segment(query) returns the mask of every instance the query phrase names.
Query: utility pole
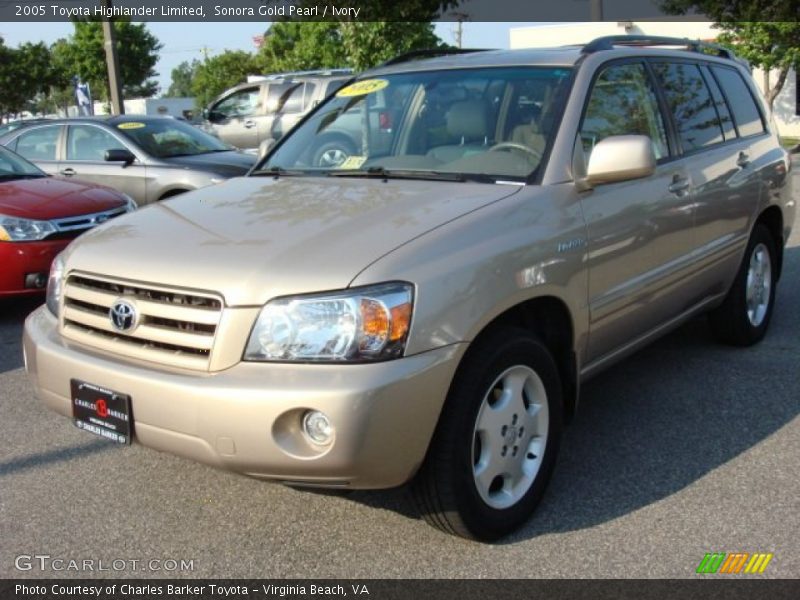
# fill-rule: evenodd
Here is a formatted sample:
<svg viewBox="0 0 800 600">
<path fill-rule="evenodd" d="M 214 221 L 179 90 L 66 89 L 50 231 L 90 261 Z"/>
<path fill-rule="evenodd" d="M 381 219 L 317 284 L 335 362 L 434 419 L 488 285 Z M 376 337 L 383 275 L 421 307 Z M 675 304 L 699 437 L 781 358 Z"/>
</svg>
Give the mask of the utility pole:
<svg viewBox="0 0 800 600">
<path fill-rule="evenodd" d="M 102 26 L 104 37 L 104 44 L 108 73 L 108 80 L 112 109 L 112 113 L 118 115 L 124 114 L 124 107 L 119 76 L 119 72 L 120 74 L 114 28 L 110 17 L 107 17 L 102 20 Z M 103 0 L 108 14 L 112 12 L 112 4 L 111 0 Z"/>
<path fill-rule="evenodd" d="M 590 17 L 591 21 L 603 21 L 603 0 L 590 0 Z"/>
<path fill-rule="evenodd" d="M 456 18 L 456 28 L 454 33 L 456 44 L 459 49 L 462 48 L 463 21 L 468 19 L 469 15 L 463 12 L 453 12 L 452 16 Z"/>
</svg>

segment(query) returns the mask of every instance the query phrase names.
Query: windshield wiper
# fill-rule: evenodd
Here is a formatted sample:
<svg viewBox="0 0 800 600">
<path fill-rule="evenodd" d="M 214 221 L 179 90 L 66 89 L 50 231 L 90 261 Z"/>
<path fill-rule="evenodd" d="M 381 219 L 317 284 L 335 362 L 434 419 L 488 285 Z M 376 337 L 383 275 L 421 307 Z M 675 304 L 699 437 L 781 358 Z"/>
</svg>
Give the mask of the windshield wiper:
<svg viewBox="0 0 800 600">
<path fill-rule="evenodd" d="M 260 169 L 253 172 L 252 175 L 261 176 L 273 176 L 276 178 L 284 176 L 301 176 L 308 175 L 308 172 L 296 169 L 292 170 L 288 170 L 279 166 L 273 166 L 266 169 Z"/>
<path fill-rule="evenodd" d="M 332 170 L 327 172 L 327 176 L 344 177 L 357 177 L 389 179 L 410 179 L 431 180 L 460 182 L 467 181 L 469 176 L 463 173 L 434 171 L 404 170 L 406 169 L 386 169 L 381 166 L 376 166 L 361 170 Z"/>
<path fill-rule="evenodd" d="M 48 176 L 45 174 L 35 174 L 13 173 L 5 173 L 0 175 L 0 179 L 3 180 L 28 179 L 34 179 L 46 177 Z"/>
</svg>

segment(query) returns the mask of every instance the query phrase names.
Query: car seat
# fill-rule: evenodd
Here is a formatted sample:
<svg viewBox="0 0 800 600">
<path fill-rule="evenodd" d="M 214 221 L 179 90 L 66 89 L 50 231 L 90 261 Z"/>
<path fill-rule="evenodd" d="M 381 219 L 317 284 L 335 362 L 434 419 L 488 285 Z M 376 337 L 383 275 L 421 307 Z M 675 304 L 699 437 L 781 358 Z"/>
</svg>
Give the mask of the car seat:
<svg viewBox="0 0 800 600">
<path fill-rule="evenodd" d="M 446 129 L 448 134 L 451 138 L 459 140 L 459 143 L 435 147 L 426 154 L 442 162 L 450 162 L 468 155 L 486 151 L 489 147 L 488 122 L 486 107 L 483 102 L 472 100 L 454 102 L 445 114 Z"/>
</svg>

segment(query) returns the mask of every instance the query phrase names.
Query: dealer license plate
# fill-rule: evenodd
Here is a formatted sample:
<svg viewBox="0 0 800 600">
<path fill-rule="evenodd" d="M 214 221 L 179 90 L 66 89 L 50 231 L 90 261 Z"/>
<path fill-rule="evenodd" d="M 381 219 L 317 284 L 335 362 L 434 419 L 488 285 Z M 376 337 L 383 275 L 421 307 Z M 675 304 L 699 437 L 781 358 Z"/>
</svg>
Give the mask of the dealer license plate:
<svg viewBox="0 0 800 600">
<path fill-rule="evenodd" d="M 131 444 L 131 425 L 132 421 L 130 408 L 131 402 L 130 396 L 118 393 L 86 382 L 73 379 L 71 383 L 72 409 L 74 423 L 77 427 L 121 444 Z"/>
</svg>

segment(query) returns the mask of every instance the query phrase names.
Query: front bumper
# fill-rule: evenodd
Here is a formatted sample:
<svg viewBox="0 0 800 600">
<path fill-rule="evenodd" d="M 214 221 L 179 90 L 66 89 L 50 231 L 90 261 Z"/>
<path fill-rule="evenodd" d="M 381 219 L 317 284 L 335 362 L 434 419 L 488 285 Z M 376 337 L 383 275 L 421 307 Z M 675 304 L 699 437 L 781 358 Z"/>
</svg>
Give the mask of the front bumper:
<svg viewBox="0 0 800 600">
<path fill-rule="evenodd" d="M 44 306 L 31 313 L 25 324 L 24 345 L 26 367 L 38 397 L 58 413 L 71 417 L 70 379 L 79 379 L 131 396 L 135 440 L 146 446 L 223 468 L 293 484 L 359 488 L 382 488 L 400 485 L 412 477 L 423 460 L 456 367 L 466 344 L 453 345 L 401 359 L 379 363 L 346 365 L 242 363 L 217 373 L 168 372 L 102 355 L 63 339 L 58 333 L 56 320 Z M 312 445 L 301 431 L 302 415 L 311 408 L 327 413 L 335 429 L 334 440 L 327 446 Z"/>
<path fill-rule="evenodd" d="M 41 294 L 46 290 L 42 288 L 25 288 L 25 275 L 39 273 L 44 274 L 45 281 L 50 269 L 51 264 L 56 255 L 60 252 L 69 244 L 71 240 L 58 240 L 52 241 L 44 240 L 29 242 L 14 242 L 0 241 L 0 293 L 0 297 L 16 295 Z"/>
</svg>

